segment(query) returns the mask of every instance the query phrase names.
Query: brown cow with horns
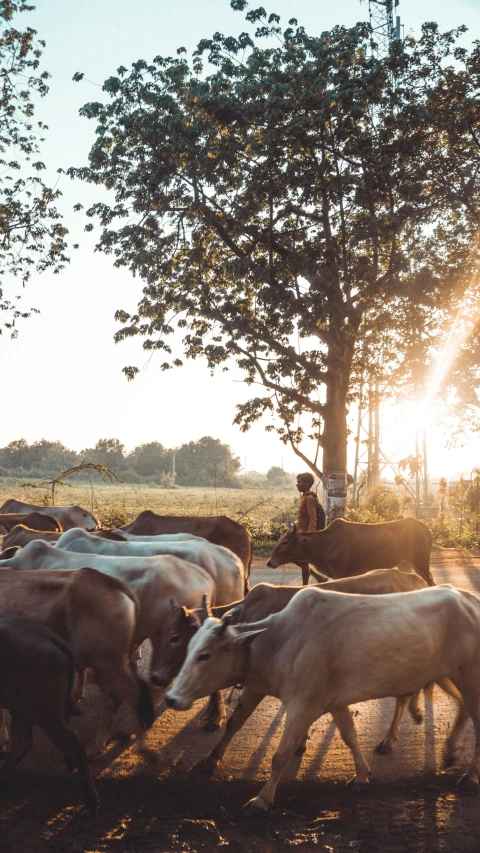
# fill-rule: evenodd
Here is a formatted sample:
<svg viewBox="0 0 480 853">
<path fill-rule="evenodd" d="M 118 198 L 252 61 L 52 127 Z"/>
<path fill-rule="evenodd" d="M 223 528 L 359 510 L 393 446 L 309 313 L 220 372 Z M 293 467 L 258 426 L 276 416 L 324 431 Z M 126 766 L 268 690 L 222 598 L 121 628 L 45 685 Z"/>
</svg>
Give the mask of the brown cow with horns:
<svg viewBox="0 0 480 853">
<path fill-rule="evenodd" d="M 405 518 L 400 520 L 372 524 L 368 523 L 349 522 L 342 519 L 335 519 L 325 530 L 306 534 L 299 534 L 295 524 L 283 535 L 266 564 L 272 569 L 289 562 L 307 562 L 331 578 L 339 578 L 359 575 L 374 569 L 395 567 L 407 562 L 430 586 L 434 585 L 429 563 L 432 545 L 432 535 L 426 525 L 414 518 Z"/>
</svg>

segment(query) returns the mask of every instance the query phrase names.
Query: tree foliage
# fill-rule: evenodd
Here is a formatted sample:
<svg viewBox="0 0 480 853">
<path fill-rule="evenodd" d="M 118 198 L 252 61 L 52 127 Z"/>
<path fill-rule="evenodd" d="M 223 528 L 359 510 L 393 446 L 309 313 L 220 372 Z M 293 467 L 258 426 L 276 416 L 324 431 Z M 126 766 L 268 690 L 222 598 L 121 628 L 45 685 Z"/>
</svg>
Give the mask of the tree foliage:
<svg viewBox="0 0 480 853">
<path fill-rule="evenodd" d="M 176 453 L 175 463 L 176 479 L 179 485 L 194 486 L 202 486 L 235 487 L 239 485 L 237 476 L 241 466 L 239 458 L 233 455 L 229 446 L 209 436 L 205 436 L 199 440 L 183 444 Z"/>
<path fill-rule="evenodd" d="M 267 471 L 266 478 L 272 485 L 279 486 L 283 486 L 287 484 L 291 479 L 291 475 L 287 474 L 280 466 L 273 466 Z"/>
<path fill-rule="evenodd" d="M 29 27 L 22 30 L 13 26 L 12 19 L 15 14 L 34 9 L 24 1 L 13 2 L 3 0 L 0 4 L 0 118 L 0 308 L 8 319 L 2 324 L 16 337 L 16 319 L 29 316 L 33 309 L 25 310 L 19 304 L 20 295 L 8 298 L 5 294 L 5 282 L 17 277 L 24 286 L 33 271 L 41 272 L 51 267 L 57 273 L 67 261 L 65 237 L 67 233 L 55 204 L 60 194 L 59 189 L 47 186 L 41 176 L 46 167 L 39 157 L 41 141 L 47 128 L 44 123 L 34 121 L 35 101 L 47 94 L 49 73 L 40 69 L 40 61 L 45 42 L 36 39 L 36 31 Z M 10 280 L 9 290 L 14 286 Z"/>
<path fill-rule="evenodd" d="M 310 36 L 293 18 L 283 30 L 278 16 L 259 9 L 247 11 L 247 30 L 235 38 L 218 33 L 200 42 L 191 62 L 182 54 L 120 68 L 103 85 L 108 101 L 85 104 L 81 114 L 96 121 L 96 136 L 87 167 L 71 169 L 70 174 L 113 191 L 112 203 L 97 202 L 86 212 L 101 225 L 97 247 L 141 278 L 144 290 L 135 314 L 120 309 L 116 315 L 122 326 L 116 341 L 141 335 L 144 349 L 161 353 L 163 370 L 181 364 L 183 358 L 205 357 L 209 368 L 228 368 L 234 358 L 258 394 L 239 406 L 235 420 L 244 430 L 261 417 L 319 475 L 318 448 L 322 449 L 324 471 L 346 470 L 347 412 L 364 368 L 371 379 L 390 381 L 392 388 L 420 392 L 426 381 L 428 364 L 478 262 L 475 238 L 480 213 L 479 139 L 480 44 L 469 53 L 456 44 L 464 28 L 441 34 L 436 24 L 425 24 L 419 41 L 395 42 L 387 60 L 375 58 L 369 48 L 371 33 L 367 23 Z M 308 434 L 318 450 L 307 457 L 300 446 Z M 171 334 L 183 329 L 183 352 L 177 352 Z M 461 367 L 462 378 L 479 370 L 477 362 Z M 233 9 L 245 10 L 246 0 L 232 0 Z M 138 370 L 132 365 L 124 370 L 131 379 Z"/>
<path fill-rule="evenodd" d="M 172 460 L 172 453 L 168 450 L 158 441 L 143 443 L 135 448 L 130 457 L 135 472 L 141 477 L 151 477 L 155 476 L 159 477 L 171 468 Z"/>
<path fill-rule="evenodd" d="M 102 438 L 91 448 L 85 448 L 79 453 L 70 450 L 59 441 L 52 442 L 42 439 L 30 445 L 24 438 L 16 440 L 0 450 L 0 476 L 37 477 L 51 484 L 53 471 L 73 470 L 84 479 L 88 473 L 88 466 L 95 466 L 99 469 L 110 469 L 116 472 L 127 482 L 152 483 L 172 487 L 176 484 L 183 486 L 203 486 L 236 487 L 240 484 L 237 475 L 241 466 L 238 457 L 233 454 L 229 446 L 210 436 L 205 436 L 199 440 L 186 443 L 175 449 L 165 447 L 157 441 L 141 444 L 133 449 L 131 453 L 126 453 L 124 444 L 117 438 Z M 172 476 L 175 455 L 176 479 Z"/>
</svg>

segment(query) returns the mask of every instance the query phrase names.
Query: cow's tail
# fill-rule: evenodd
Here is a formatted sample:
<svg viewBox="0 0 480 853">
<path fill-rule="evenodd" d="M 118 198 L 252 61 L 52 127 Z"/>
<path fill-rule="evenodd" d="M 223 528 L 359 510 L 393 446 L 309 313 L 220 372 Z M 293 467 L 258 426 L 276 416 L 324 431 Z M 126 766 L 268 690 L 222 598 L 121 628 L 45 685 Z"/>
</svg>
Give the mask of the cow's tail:
<svg viewBox="0 0 480 853">
<path fill-rule="evenodd" d="M 75 667 L 75 661 L 73 651 L 69 644 L 55 633 L 51 632 L 51 642 L 66 656 L 68 663 L 68 674 L 67 689 L 65 699 L 65 716 L 67 720 L 73 715 L 78 715 L 82 712 L 75 708 L 75 703 L 72 697 L 74 687 Z"/>
</svg>

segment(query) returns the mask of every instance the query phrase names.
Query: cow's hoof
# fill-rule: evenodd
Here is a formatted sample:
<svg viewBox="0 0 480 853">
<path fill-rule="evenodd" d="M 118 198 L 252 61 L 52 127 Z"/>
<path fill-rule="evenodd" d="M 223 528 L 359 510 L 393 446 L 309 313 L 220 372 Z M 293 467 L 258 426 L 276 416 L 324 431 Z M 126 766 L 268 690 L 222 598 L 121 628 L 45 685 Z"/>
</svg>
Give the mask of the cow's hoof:
<svg viewBox="0 0 480 853">
<path fill-rule="evenodd" d="M 459 791 L 467 793 L 469 792 L 476 793 L 479 791 L 479 784 L 470 778 L 468 774 L 464 774 L 459 780 L 457 784 L 457 787 Z"/>
<path fill-rule="evenodd" d="M 108 743 L 117 742 L 127 742 L 134 741 L 137 733 L 128 728 L 124 728 L 119 730 L 109 738 Z"/>
<path fill-rule="evenodd" d="M 78 817 L 85 819 L 94 818 L 98 817 L 100 809 L 100 805 L 99 801 L 92 801 L 91 803 L 87 803 L 82 808 L 78 814 Z"/>
<path fill-rule="evenodd" d="M 221 727 L 221 723 L 217 721 L 213 720 L 207 720 L 203 726 L 203 730 L 206 731 L 218 731 Z"/>
<path fill-rule="evenodd" d="M 203 759 L 195 765 L 195 770 L 196 770 L 202 773 L 206 773 L 210 774 L 214 772 L 219 761 L 208 755 L 205 759 Z"/>
<path fill-rule="evenodd" d="M 267 815 L 268 807 L 261 802 L 260 803 L 258 798 L 253 798 L 245 804 L 242 809 L 243 814 L 246 816 L 255 818 L 260 817 L 264 817 Z"/>
<path fill-rule="evenodd" d="M 375 753 L 382 755 L 386 755 L 391 753 L 393 748 L 387 741 L 383 740 L 375 747 Z"/>
<path fill-rule="evenodd" d="M 295 755 L 303 755 L 307 750 L 307 744 L 305 743 L 303 743 L 299 745 L 295 752 Z"/>
<path fill-rule="evenodd" d="M 423 722 L 424 718 L 423 713 L 419 710 L 415 710 L 417 711 L 410 711 L 411 716 L 415 723 L 419 725 Z"/>
<path fill-rule="evenodd" d="M 346 787 L 350 789 L 359 787 L 368 784 L 370 780 L 369 777 L 370 773 L 364 777 L 361 777 L 356 774 L 348 781 L 347 780 Z"/>
<path fill-rule="evenodd" d="M 87 751 L 87 758 L 89 763 L 93 763 L 101 759 L 104 755 L 104 749 L 93 747 Z"/>
<path fill-rule="evenodd" d="M 457 756 L 456 751 L 450 753 L 445 751 L 443 755 L 443 767 L 448 768 L 452 766 L 456 763 Z"/>
</svg>

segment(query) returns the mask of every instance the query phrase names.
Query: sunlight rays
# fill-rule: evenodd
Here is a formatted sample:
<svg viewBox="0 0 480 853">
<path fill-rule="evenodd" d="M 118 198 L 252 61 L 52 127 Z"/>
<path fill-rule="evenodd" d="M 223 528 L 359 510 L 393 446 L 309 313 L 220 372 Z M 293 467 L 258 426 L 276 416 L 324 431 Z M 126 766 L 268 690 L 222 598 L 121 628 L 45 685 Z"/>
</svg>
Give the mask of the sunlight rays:
<svg viewBox="0 0 480 853">
<path fill-rule="evenodd" d="M 430 406 L 435 395 L 446 379 L 462 347 L 468 340 L 473 333 L 480 320 L 480 261 L 478 257 L 480 246 L 480 226 L 470 250 L 470 259 L 476 258 L 475 270 L 470 279 L 460 303 L 455 317 L 442 347 L 433 363 L 427 383 L 427 392 L 423 402 L 423 406 Z"/>
</svg>

